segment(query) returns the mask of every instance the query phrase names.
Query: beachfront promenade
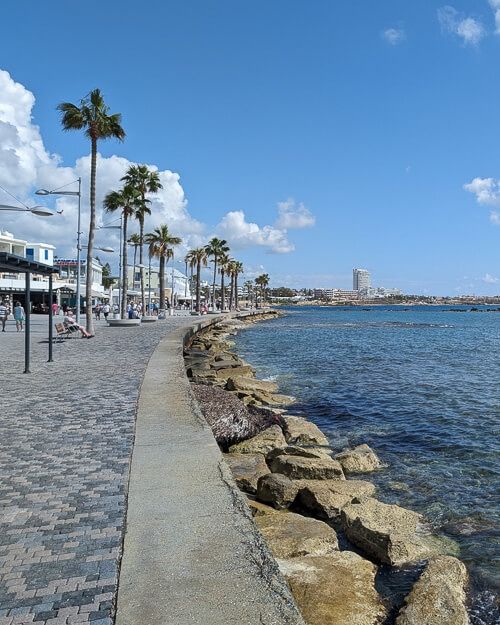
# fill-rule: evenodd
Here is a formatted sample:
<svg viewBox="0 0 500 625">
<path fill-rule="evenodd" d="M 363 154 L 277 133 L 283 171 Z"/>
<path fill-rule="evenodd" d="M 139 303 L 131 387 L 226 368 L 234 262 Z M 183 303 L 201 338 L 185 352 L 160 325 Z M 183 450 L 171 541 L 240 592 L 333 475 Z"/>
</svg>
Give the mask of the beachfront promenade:
<svg viewBox="0 0 500 625">
<path fill-rule="evenodd" d="M 110 328 L 103 322 L 97 322 L 97 336 L 91 340 L 70 339 L 54 346 L 54 363 L 46 364 L 46 317 L 35 317 L 32 332 L 32 374 L 23 375 L 23 339 L 10 322 L 1 338 L 2 358 L 0 365 L 2 408 L 0 416 L 0 625 L 17 625 L 34 622 L 46 625 L 67 625 L 92 621 L 93 625 L 112 625 L 118 592 L 117 625 L 201 625 L 302 623 L 287 591 L 243 507 L 212 436 L 193 403 L 182 365 L 182 340 L 186 327 L 197 322 L 189 317 L 177 317 L 131 329 Z M 127 492 L 132 451 L 133 458 L 128 507 Z M 138 405 L 136 445 L 133 436 Z M 125 547 L 119 582 L 123 539 Z"/>
</svg>

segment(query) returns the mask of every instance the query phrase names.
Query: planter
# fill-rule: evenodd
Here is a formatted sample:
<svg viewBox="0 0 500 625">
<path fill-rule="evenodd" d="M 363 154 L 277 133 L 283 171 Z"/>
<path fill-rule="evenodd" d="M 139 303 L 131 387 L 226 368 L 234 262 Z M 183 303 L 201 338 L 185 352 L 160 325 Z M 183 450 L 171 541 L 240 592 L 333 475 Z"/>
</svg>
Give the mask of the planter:
<svg viewBox="0 0 500 625">
<path fill-rule="evenodd" d="M 141 321 L 144 323 L 156 322 L 158 318 L 157 316 L 147 315 L 142 317 Z"/>
<path fill-rule="evenodd" d="M 109 319 L 107 323 L 108 323 L 109 326 L 114 327 L 126 327 L 139 326 L 141 323 L 141 319 Z"/>
</svg>

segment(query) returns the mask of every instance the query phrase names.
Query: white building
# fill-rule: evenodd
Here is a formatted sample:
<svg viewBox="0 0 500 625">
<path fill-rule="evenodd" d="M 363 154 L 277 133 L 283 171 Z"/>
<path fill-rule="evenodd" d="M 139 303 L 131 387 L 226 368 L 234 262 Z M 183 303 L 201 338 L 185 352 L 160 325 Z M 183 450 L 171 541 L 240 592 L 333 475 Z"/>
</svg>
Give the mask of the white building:
<svg viewBox="0 0 500 625">
<path fill-rule="evenodd" d="M 371 285 L 371 276 L 368 270 L 359 268 L 353 268 L 353 290 L 357 291 L 361 291 L 369 289 Z"/>
<path fill-rule="evenodd" d="M 68 259 L 56 258 L 54 262 L 54 267 L 58 269 L 59 274 L 58 278 L 54 283 L 54 289 L 59 291 L 61 295 L 59 299 L 60 304 L 66 303 L 70 307 L 76 307 L 76 297 L 78 270 L 78 264 L 76 259 Z M 92 280 L 91 292 L 92 305 L 109 297 L 102 284 L 102 271 L 103 267 L 97 258 L 92 258 Z M 82 300 L 81 304 L 85 304 L 86 300 L 86 280 L 87 266 L 85 260 L 80 260 L 80 292 Z"/>
</svg>

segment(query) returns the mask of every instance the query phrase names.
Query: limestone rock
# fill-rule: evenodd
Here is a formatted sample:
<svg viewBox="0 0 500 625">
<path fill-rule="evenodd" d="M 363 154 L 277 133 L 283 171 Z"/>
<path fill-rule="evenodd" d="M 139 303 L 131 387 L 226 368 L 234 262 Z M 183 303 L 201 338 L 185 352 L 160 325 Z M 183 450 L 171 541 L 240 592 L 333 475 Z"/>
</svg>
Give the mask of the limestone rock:
<svg viewBox="0 0 500 625">
<path fill-rule="evenodd" d="M 255 517 L 262 516 L 268 514 L 278 514 L 278 511 L 274 508 L 255 500 L 247 498 L 247 503 L 250 509 L 252 516 Z"/>
<path fill-rule="evenodd" d="M 264 406 L 275 406 L 288 405 L 294 402 L 295 400 L 293 397 L 279 394 L 271 393 L 255 389 L 251 393 L 253 397 L 256 401 Z"/>
<path fill-rule="evenodd" d="M 467 573 L 464 564 L 455 558 L 447 556 L 437 556 L 429 561 L 424 571 L 405 600 L 405 604 L 397 618 L 396 625 L 468 625 L 469 621 L 465 604 L 465 587 L 467 580 Z"/>
<path fill-rule="evenodd" d="M 343 469 L 346 474 L 362 473 L 375 471 L 383 466 L 374 451 L 367 445 L 364 444 L 358 446 L 353 449 L 344 451 L 334 456 L 340 463 Z"/>
<path fill-rule="evenodd" d="M 292 416 L 284 416 L 285 426 L 284 432 L 287 442 L 291 444 L 308 445 L 321 445 L 328 446 L 329 442 L 327 438 L 315 424 L 303 418 Z"/>
<path fill-rule="evenodd" d="M 322 447 L 301 447 L 297 445 L 289 445 L 283 448 L 277 448 L 269 452 L 266 456 L 266 461 L 269 463 L 275 458 L 279 456 L 298 456 L 308 458 L 331 458 L 329 450 Z"/>
<path fill-rule="evenodd" d="M 212 363 L 211 368 L 217 371 L 223 369 L 235 369 L 239 367 L 243 366 L 241 360 L 227 359 L 216 361 Z"/>
<path fill-rule="evenodd" d="M 253 378 L 244 377 L 240 376 L 240 377 L 229 377 L 226 384 L 226 389 L 230 391 L 241 391 L 250 393 L 256 390 L 262 391 L 268 393 L 273 393 L 279 389 L 276 383 L 269 381 L 264 381 Z"/>
<path fill-rule="evenodd" d="M 328 479 L 345 479 L 342 470 L 341 466 L 337 461 L 330 458 L 308 458 L 297 456 L 282 455 L 273 459 L 270 463 L 270 468 L 273 473 L 280 473 L 296 480 L 305 479 L 317 480 Z"/>
<path fill-rule="evenodd" d="M 309 555 L 325 555 L 339 548 L 335 531 L 326 523 L 291 512 L 279 512 L 279 513 L 256 516 L 255 520 L 271 551 L 275 557 L 285 559 Z"/>
<path fill-rule="evenodd" d="M 268 474 L 258 479 L 256 497 L 260 501 L 267 503 L 278 509 L 282 509 L 286 508 L 294 502 L 300 485 L 283 475 L 277 474 Z"/>
<path fill-rule="evenodd" d="M 308 625 L 379 625 L 385 616 L 385 610 L 374 585 L 376 568 L 372 563 L 349 551 L 339 551 L 323 556 L 309 556 L 277 561 L 287 581 L 298 606 L 305 620 Z"/>
<path fill-rule="evenodd" d="M 375 486 L 369 482 L 358 480 L 324 480 L 320 481 L 312 480 L 304 480 L 298 494 L 298 503 L 304 508 L 318 517 L 337 522 L 340 520 L 340 514 L 342 509 L 354 501 L 361 501 L 373 495 L 375 491 Z"/>
<path fill-rule="evenodd" d="M 263 454 L 233 453 L 223 454 L 226 461 L 239 488 L 247 492 L 252 493 L 256 493 L 258 479 L 262 476 L 270 473 Z"/>
<path fill-rule="evenodd" d="M 286 442 L 281 429 L 279 425 L 273 425 L 253 437 L 230 447 L 229 452 L 234 453 L 251 454 L 260 453 L 265 455 L 273 448 L 286 446 Z"/>
<path fill-rule="evenodd" d="M 429 553 L 427 549 L 416 535 L 417 526 L 421 519 L 419 514 L 395 505 L 386 504 L 370 498 L 360 503 L 352 503 L 342 508 L 341 513 L 341 522 L 348 539 L 376 560 L 387 564 L 396 565 L 420 559 Z"/>
<path fill-rule="evenodd" d="M 253 368 L 249 365 L 241 365 L 241 366 L 219 369 L 216 372 L 217 377 L 220 379 L 226 380 L 230 377 L 243 376 L 251 376 L 254 372 Z"/>
</svg>

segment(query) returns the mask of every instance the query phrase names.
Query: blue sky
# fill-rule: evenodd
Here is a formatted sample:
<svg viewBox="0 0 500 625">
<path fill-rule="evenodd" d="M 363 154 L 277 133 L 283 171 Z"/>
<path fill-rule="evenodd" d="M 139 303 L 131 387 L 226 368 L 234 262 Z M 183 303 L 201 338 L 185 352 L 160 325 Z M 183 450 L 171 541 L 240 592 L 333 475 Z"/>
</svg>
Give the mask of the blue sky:
<svg viewBox="0 0 500 625">
<path fill-rule="evenodd" d="M 103 194 L 116 185 L 128 161 L 156 165 L 165 175 L 166 192 L 157 205 L 158 217 L 194 246 L 215 233 L 230 239 L 234 255 L 243 260 L 250 277 L 262 269 L 270 274 L 273 285 L 350 287 L 353 266 L 371 269 L 375 285 L 402 288 L 406 293 L 500 293 L 500 151 L 499 83 L 500 35 L 496 34 L 495 9 L 500 27 L 500 0 L 475 0 L 446 2 L 403 0 L 312 0 L 258 0 L 251 2 L 220 0 L 151 1 L 142 5 L 126 0 L 77 4 L 54 0 L 49 3 L 6 1 L 3 6 L 0 46 L 0 166 L 0 184 L 27 200 L 34 189 L 86 174 L 88 145 L 82 135 L 61 132 L 56 106 L 62 100 L 76 102 L 93 88 L 100 87 L 112 111 L 121 111 L 127 136 L 125 143 L 107 142 L 99 146 L 103 159 L 100 189 Z M 53 237 L 61 254 L 71 254 L 75 207 L 66 200 L 63 220 L 42 225 L 3 214 L 2 226 L 21 236 Z M 16 151 L 24 175 L 17 178 L 11 160 L 1 161 L 2 152 Z M 19 105 L 24 112 L 19 121 L 11 111 Z M 4 129 L 18 129 L 15 141 Z"/>
</svg>

